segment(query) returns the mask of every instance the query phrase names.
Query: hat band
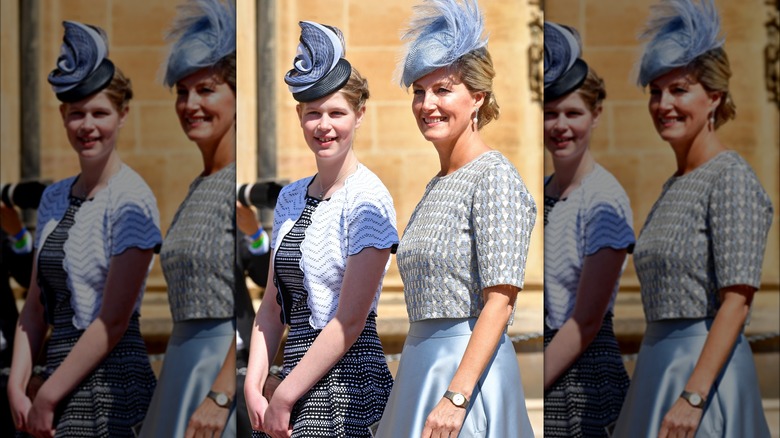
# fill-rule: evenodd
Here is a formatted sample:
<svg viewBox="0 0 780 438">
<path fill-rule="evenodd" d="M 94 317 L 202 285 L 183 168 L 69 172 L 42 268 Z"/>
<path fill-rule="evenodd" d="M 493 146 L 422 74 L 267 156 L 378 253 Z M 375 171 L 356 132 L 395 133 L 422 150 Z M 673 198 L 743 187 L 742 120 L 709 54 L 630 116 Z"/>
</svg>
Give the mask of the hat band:
<svg viewBox="0 0 780 438">
<path fill-rule="evenodd" d="M 61 101 L 67 103 L 71 103 L 76 102 L 100 91 L 109 85 L 114 75 L 115 70 L 115 66 L 109 59 L 105 58 L 97 68 L 75 87 L 62 92 L 56 93 L 56 97 Z"/>
<path fill-rule="evenodd" d="M 544 87 L 544 102 L 547 103 L 555 100 L 579 88 L 584 82 L 587 76 L 588 70 L 588 66 L 581 58 L 577 58 L 571 68 L 564 73 L 555 81 Z"/>
<path fill-rule="evenodd" d="M 292 94 L 294 99 L 299 102 L 310 102 L 331 94 L 342 88 L 348 81 L 352 71 L 350 63 L 344 58 L 340 58 L 335 67 L 311 87 L 299 92 Z"/>
</svg>

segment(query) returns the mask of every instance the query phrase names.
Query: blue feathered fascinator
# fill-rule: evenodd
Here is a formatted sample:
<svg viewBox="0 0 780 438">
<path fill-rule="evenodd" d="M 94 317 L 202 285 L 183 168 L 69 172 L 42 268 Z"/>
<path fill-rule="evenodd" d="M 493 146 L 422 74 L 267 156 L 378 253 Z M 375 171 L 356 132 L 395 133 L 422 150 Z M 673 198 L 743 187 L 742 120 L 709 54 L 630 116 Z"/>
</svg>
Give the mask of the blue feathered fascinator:
<svg viewBox="0 0 780 438">
<path fill-rule="evenodd" d="M 297 102 L 310 102 L 331 94 L 342 88 L 348 81 L 352 71 L 350 63 L 344 58 L 346 50 L 343 34 L 338 28 L 309 21 L 298 22 L 301 28 L 301 34 L 295 57 L 293 61 L 293 68 L 286 73 L 284 80 Z"/>
<path fill-rule="evenodd" d="M 721 47 L 724 43 L 724 38 L 720 37 L 720 19 L 713 0 L 663 0 L 651 8 L 651 16 L 639 37 L 645 44 L 639 67 L 637 83 L 643 87 L 656 78 L 674 69 L 688 65 L 698 57 L 711 50 Z"/>
<path fill-rule="evenodd" d="M 164 67 L 165 74 L 163 81 L 165 86 L 172 87 L 181 79 L 203 68 L 214 66 L 222 59 L 236 51 L 236 16 L 235 5 L 230 1 L 225 2 L 218 0 L 188 0 L 178 7 L 178 14 L 165 38 L 171 43 L 170 51 Z"/>
<path fill-rule="evenodd" d="M 416 6 L 407 30 L 400 39 L 407 43 L 404 54 L 398 66 L 399 83 L 404 87 L 408 87 L 416 80 L 439 68 L 451 65 L 464 55 L 487 45 L 488 39 L 482 35 L 484 30 L 484 20 L 476 0 L 424 0 L 422 4 Z"/>
<path fill-rule="evenodd" d="M 63 25 L 65 29 L 60 54 L 57 60 L 56 67 L 48 76 L 48 80 L 52 87 L 58 99 L 63 102 L 76 102 L 102 90 L 109 85 L 113 77 L 115 70 L 114 64 L 108 59 L 108 48 L 107 37 L 102 29 L 74 21 L 64 21 Z"/>
</svg>

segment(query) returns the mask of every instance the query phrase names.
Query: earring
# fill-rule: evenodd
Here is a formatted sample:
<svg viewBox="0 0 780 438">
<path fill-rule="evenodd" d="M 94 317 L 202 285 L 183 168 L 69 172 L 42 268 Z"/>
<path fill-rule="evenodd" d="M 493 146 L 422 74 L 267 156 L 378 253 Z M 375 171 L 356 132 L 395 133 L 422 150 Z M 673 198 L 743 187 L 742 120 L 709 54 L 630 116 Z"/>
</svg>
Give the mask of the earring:
<svg viewBox="0 0 780 438">
<path fill-rule="evenodd" d="M 714 111 L 712 114 L 711 112 L 708 122 L 708 128 L 710 131 L 714 131 L 715 117 Z"/>
<path fill-rule="evenodd" d="M 474 113 L 474 115 L 472 119 L 473 129 L 478 129 L 478 108 L 475 108 Z"/>
</svg>

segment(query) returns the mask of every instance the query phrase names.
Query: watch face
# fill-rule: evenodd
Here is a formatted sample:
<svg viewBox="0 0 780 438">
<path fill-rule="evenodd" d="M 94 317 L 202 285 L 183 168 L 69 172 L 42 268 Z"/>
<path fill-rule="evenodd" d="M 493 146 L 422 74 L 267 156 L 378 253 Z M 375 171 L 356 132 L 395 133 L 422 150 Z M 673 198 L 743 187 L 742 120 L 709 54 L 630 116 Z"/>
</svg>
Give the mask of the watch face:
<svg viewBox="0 0 780 438">
<path fill-rule="evenodd" d="M 695 394 L 690 395 L 690 401 L 693 405 L 697 406 L 701 404 L 702 400 L 699 394 L 693 393 Z"/>
<path fill-rule="evenodd" d="M 456 405 L 460 406 L 464 404 L 465 402 L 465 398 L 463 395 L 459 394 L 455 394 L 452 399 L 453 403 Z"/>
<path fill-rule="evenodd" d="M 221 406 L 226 406 L 228 403 L 228 399 L 227 395 L 221 393 L 217 395 L 216 400 L 217 404 Z"/>
</svg>

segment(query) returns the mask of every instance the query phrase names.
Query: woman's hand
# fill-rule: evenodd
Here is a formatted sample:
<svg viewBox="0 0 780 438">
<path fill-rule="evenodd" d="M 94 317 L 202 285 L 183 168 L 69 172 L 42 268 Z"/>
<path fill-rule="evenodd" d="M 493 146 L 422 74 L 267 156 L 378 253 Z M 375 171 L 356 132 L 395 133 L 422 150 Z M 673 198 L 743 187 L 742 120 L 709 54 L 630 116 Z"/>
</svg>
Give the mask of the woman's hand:
<svg viewBox="0 0 780 438">
<path fill-rule="evenodd" d="M 228 419 L 229 409 L 217 405 L 210 397 L 206 397 L 191 416 L 185 434 L 185 438 L 220 437 Z"/>
<path fill-rule="evenodd" d="M 262 395 L 262 391 L 258 388 L 254 386 L 245 386 L 244 394 L 250 421 L 253 430 L 262 431 L 264 430 L 264 417 L 269 405 L 268 400 Z"/>
<path fill-rule="evenodd" d="M 7 393 L 12 416 L 16 429 L 23 431 L 27 431 L 28 420 L 29 412 L 32 406 L 32 401 L 24 392 L 9 386 Z"/>
<path fill-rule="evenodd" d="M 661 438 L 675 438 L 679 437 L 686 438 L 693 438 L 701 420 L 703 413 L 702 409 L 691 406 L 687 401 L 680 397 L 676 401 L 664 417 L 661 426 L 658 437 Z"/>
<path fill-rule="evenodd" d="M 47 397 L 42 388 L 33 401 L 27 419 L 27 432 L 37 438 L 50 438 L 54 437 L 55 431 L 53 423 L 54 419 L 54 413 L 57 403 Z"/>
<path fill-rule="evenodd" d="M 291 437 L 292 431 L 290 424 L 291 413 L 293 404 L 284 402 L 281 398 L 275 396 L 268 405 L 263 420 L 263 428 L 264 432 L 274 438 L 287 438 Z"/>
<path fill-rule="evenodd" d="M 421 438 L 440 438 L 457 437 L 459 434 L 466 416 L 466 409 L 455 406 L 450 400 L 443 397 L 429 414 L 425 422 Z"/>
<path fill-rule="evenodd" d="M 237 226 L 241 232 L 248 236 L 252 236 L 259 230 L 259 226 L 255 212 L 249 207 L 244 206 L 238 202 L 236 202 L 236 222 Z"/>
</svg>

